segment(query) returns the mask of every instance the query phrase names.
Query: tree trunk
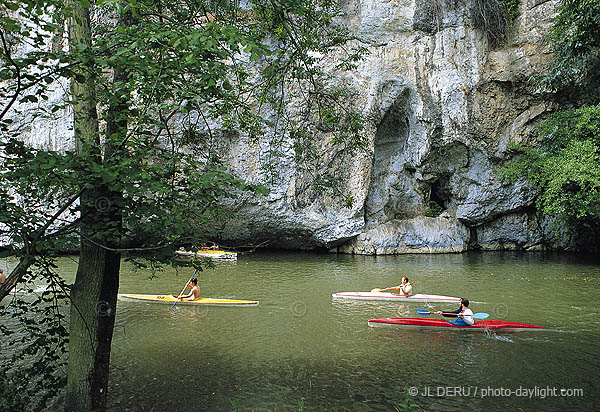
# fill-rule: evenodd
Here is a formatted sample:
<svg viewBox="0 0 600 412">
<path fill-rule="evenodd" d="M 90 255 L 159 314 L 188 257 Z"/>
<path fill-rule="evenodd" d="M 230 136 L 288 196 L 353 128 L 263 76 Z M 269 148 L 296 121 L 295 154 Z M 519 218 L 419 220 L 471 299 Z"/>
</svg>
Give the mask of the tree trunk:
<svg viewBox="0 0 600 412">
<path fill-rule="evenodd" d="M 119 277 L 120 254 L 84 239 L 82 243 L 76 280 L 71 291 L 71 304 L 69 346 L 69 364 L 65 410 L 74 412 L 95 411 L 106 411 L 111 343 L 113 333 Z"/>
<path fill-rule="evenodd" d="M 71 295 L 68 378 L 65 401 L 65 410 L 75 412 L 102 411 L 106 409 L 111 344 L 113 332 L 119 279 L 120 254 L 114 250 L 118 245 L 121 222 L 119 194 L 111 191 L 100 181 L 83 191 L 80 199 L 82 240 L 78 268 Z M 81 156 L 100 163 L 101 155 L 98 132 L 98 121 L 94 89 L 95 83 L 90 71 L 82 69 L 79 74 L 86 80 L 80 83 L 73 77 L 71 84 L 74 112 L 74 124 L 76 148 Z M 74 0 L 69 3 L 73 8 L 73 15 L 69 23 L 69 43 L 73 50 L 76 45 L 91 45 L 89 10 L 82 8 L 78 0 Z"/>
</svg>

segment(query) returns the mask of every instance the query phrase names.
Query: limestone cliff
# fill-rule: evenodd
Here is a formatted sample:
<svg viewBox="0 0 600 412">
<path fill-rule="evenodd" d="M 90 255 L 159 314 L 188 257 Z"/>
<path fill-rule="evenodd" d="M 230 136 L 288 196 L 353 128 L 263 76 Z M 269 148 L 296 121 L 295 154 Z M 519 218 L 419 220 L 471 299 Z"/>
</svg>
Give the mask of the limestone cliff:
<svg viewBox="0 0 600 412">
<path fill-rule="evenodd" d="M 353 205 L 347 208 L 323 196 L 306 197 L 305 178 L 290 158 L 281 165 L 282 176 L 267 199 L 251 199 L 237 209 L 244 219 L 227 226 L 223 236 L 225 241 L 268 240 L 272 246 L 296 248 L 326 247 L 338 252 L 369 254 L 459 252 L 474 248 L 487 250 L 561 248 L 566 246 L 553 243 L 549 223 L 538 218 L 533 207 L 534 191 L 525 184 L 506 185 L 499 180 L 496 170 L 504 158 L 508 142 L 532 141 L 534 128 L 554 104 L 528 88 L 526 82 L 550 57 L 544 41 L 557 1 L 521 0 L 519 17 L 505 45 L 492 49 L 485 33 L 473 25 L 470 1 L 401 1 L 349 0 L 344 5 L 346 21 L 370 52 L 360 66 L 342 81 L 360 93 L 356 104 L 368 114 L 368 151 L 350 160 L 338 173 L 345 173 L 346 188 L 352 193 Z M 238 143 L 231 145 L 232 165 L 248 176 L 256 172 L 248 161 L 248 148 Z M 424 217 L 430 201 L 435 201 L 444 211 L 437 217 Z M 444 6 L 432 12 L 432 4 Z"/>
<path fill-rule="evenodd" d="M 485 33 L 472 20 L 472 0 L 342 0 L 346 23 L 369 53 L 356 69 L 338 80 L 357 94 L 354 105 L 362 110 L 368 120 L 366 131 L 368 144 L 364 151 L 348 154 L 323 140 L 324 156 L 311 164 L 299 164 L 290 146 L 278 141 L 277 174 L 267 173 L 262 166 L 268 158 L 273 165 L 274 132 L 257 141 L 250 140 L 241 133 L 214 133 L 219 154 L 232 171 L 254 182 L 264 183 L 271 191 L 267 197 L 243 197 L 230 204 L 239 217 L 225 224 L 218 237 L 222 243 L 233 245 L 266 243 L 271 247 L 299 249 L 325 248 L 342 253 L 376 254 L 460 252 L 475 248 L 487 250 L 565 248 L 551 239 L 551 225 L 537 216 L 533 203 L 535 192 L 525 184 L 504 185 L 496 174 L 509 142 L 533 141 L 534 128 L 555 105 L 542 95 L 529 89 L 526 82 L 551 57 L 544 39 L 558 0 L 521 0 L 519 17 L 505 45 L 493 47 Z M 348 194 L 347 203 L 313 189 L 311 175 L 319 168 L 327 168 L 340 179 L 340 190 Z M 33 140 L 50 139 L 55 131 L 64 129 L 71 123 L 66 119 L 62 126 L 54 126 L 44 131 L 32 126 Z M 436 217 L 426 217 L 431 200 L 441 206 L 443 212 Z"/>
</svg>

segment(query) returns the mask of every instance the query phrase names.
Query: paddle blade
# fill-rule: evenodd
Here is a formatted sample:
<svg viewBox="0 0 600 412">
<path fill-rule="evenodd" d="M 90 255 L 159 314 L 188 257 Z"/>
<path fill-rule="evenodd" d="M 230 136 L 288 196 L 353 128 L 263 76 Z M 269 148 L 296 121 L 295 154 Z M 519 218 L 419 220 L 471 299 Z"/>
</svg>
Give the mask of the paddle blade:
<svg viewBox="0 0 600 412">
<path fill-rule="evenodd" d="M 373 289 L 369 292 L 374 293 L 378 293 L 382 291 L 382 289 L 378 288 L 374 288 L 376 289 Z"/>
<path fill-rule="evenodd" d="M 421 309 L 416 309 L 416 311 L 419 315 L 426 316 L 431 314 L 431 312 L 427 310 Z"/>
<path fill-rule="evenodd" d="M 472 315 L 473 319 L 477 319 L 480 320 L 485 319 L 490 315 L 487 313 L 479 312 L 481 313 L 476 313 Z"/>
</svg>

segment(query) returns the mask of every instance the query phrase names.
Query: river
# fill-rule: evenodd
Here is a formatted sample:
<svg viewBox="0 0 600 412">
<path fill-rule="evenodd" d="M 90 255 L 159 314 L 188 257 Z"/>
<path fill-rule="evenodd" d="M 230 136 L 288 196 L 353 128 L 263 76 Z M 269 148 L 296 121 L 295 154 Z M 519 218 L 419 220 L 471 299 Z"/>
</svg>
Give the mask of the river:
<svg viewBox="0 0 600 412">
<path fill-rule="evenodd" d="M 180 411 L 384 411 L 407 410 L 446 411 L 530 411 L 597 410 L 600 401 L 599 384 L 596 375 L 600 369 L 600 317 L 597 300 L 600 295 L 600 263 L 574 255 L 539 253 L 496 252 L 434 255 L 366 256 L 263 252 L 240 255 L 236 262 L 222 262 L 198 275 L 203 296 L 260 300 L 259 307 L 198 307 L 119 302 L 112 350 L 109 411 L 158 411 L 173 408 Z M 545 330 L 496 333 L 368 328 L 369 318 L 406 316 L 417 317 L 415 308 L 454 309 L 456 305 L 332 300 L 331 293 L 342 291 L 362 291 L 396 285 L 403 275 L 420 282 L 414 292 L 467 297 L 474 312 L 488 312 L 491 318 L 541 325 Z M 170 268 L 154 274 L 147 270 L 134 271 L 124 262 L 121 275 L 120 293 L 178 293 L 191 273 Z M 67 278 L 74 276 L 75 261 L 67 258 L 58 261 Z"/>
</svg>

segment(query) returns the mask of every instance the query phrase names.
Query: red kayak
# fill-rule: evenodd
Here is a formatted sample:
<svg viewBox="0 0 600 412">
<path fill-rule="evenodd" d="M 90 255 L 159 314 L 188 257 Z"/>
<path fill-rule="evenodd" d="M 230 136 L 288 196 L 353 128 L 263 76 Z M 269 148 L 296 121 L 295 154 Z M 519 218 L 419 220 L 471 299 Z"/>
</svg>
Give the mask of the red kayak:
<svg viewBox="0 0 600 412">
<path fill-rule="evenodd" d="M 543 329 L 543 327 L 535 325 L 507 321 L 497 320 L 484 320 L 475 322 L 472 326 L 457 326 L 444 319 L 412 318 L 379 318 L 368 320 L 368 326 L 373 327 L 396 327 L 413 328 L 444 329 L 455 329 L 479 331 L 493 330 L 512 331 L 519 331 L 535 329 Z"/>
</svg>

